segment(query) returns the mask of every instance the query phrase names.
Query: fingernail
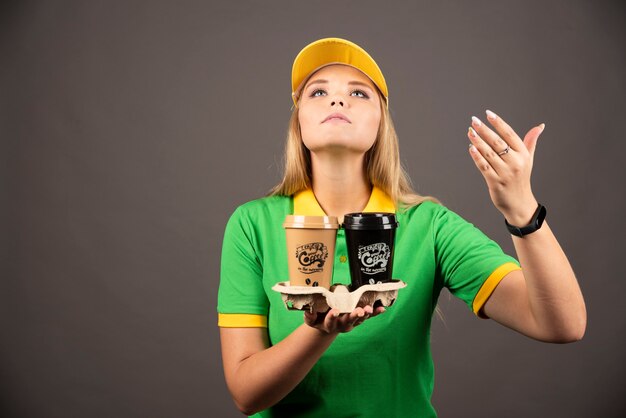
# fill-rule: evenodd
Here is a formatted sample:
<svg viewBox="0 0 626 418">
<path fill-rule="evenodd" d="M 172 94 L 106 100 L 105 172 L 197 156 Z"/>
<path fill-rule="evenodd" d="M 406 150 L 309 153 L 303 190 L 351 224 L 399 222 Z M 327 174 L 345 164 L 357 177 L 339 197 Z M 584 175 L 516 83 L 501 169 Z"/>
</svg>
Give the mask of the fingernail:
<svg viewBox="0 0 626 418">
<path fill-rule="evenodd" d="M 545 128 L 545 123 L 543 123 L 539 126 L 541 130 L 541 131 L 542 133 Z"/>
<path fill-rule="evenodd" d="M 333 317 L 336 318 L 339 316 L 339 312 L 334 312 Z"/>
<path fill-rule="evenodd" d="M 490 120 L 496 120 L 497 116 L 495 113 L 489 110 L 486 110 L 487 118 Z"/>
<path fill-rule="evenodd" d="M 478 118 L 474 116 L 472 116 L 472 120 L 474 124 L 478 127 L 479 127 L 483 124 L 482 123 L 479 118 Z"/>
<path fill-rule="evenodd" d="M 468 133 L 472 138 L 475 137 L 476 134 L 473 128 L 471 127 L 468 128 Z"/>
<path fill-rule="evenodd" d="M 469 149 L 471 153 L 475 153 L 476 151 L 476 147 L 472 144 L 471 143 Z"/>
</svg>

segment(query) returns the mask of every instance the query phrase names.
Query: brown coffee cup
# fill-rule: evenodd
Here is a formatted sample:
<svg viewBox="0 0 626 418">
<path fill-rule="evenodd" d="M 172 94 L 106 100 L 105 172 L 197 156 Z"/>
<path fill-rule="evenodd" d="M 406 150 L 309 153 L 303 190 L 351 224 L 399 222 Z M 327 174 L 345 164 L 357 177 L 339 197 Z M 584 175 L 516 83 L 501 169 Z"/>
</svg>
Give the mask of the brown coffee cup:
<svg viewBox="0 0 626 418">
<path fill-rule="evenodd" d="M 288 215 L 283 224 L 286 234 L 290 286 L 305 286 L 331 288 L 336 237 L 339 226 L 337 217 L 329 216 L 318 216 Z"/>
</svg>

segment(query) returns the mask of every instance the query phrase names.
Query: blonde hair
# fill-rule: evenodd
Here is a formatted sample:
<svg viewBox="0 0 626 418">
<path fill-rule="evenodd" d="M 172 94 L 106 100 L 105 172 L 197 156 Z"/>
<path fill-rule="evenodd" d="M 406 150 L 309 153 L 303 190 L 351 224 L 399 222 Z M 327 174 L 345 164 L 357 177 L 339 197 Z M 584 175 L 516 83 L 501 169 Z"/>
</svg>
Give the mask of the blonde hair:
<svg viewBox="0 0 626 418">
<path fill-rule="evenodd" d="M 393 202 L 397 202 L 399 209 L 405 209 L 419 204 L 425 201 L 439 202 L 435 197 L 418 195 L 413 189 L 408 175 L 401 165 L 399 153 L 399 141 L 388 109 L 385 104 L 385 100 L 379 93 L 381 108 L 381 118 L 376 140 L 365 156 L 365 166 L 366 174 L 372 186 L 376 186 L 389 195 Z M 288 196 L 312 186 L 312 170 L 310 152 L 305 146 L 302 140 L 298 117 L 299 107 L 296 106 L 292 112 L 289 123 L 284 154 L 284 173 L 282 181 L 273 188 L 268 195 L 284 195 Z"/>
</svg>

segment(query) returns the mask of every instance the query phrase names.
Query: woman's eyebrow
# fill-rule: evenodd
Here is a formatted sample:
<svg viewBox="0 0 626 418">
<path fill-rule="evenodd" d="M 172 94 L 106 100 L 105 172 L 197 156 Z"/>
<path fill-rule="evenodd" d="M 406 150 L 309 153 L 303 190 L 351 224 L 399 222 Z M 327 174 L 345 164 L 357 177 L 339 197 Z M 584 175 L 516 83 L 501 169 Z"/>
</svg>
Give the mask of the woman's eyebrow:
<svg viewBox="0 0 626 418">
<path fill-rule="evenodd" d="M 367 88 L 372 89 L 368 84 L 363 82 L 357 81 L 351 81 L 347 84 L 352 85 L 357 85 L 362 86 Z"/>
<path fill-rule="evenodd" d="M 322 79 L 316 79 L 318 80 L 311 81 L 307 86 L 307 88 L 312 85 L 315 84 L 321 84 L 328 83 L 328 80 Z"/>
<path fill-rule="evenodd" d="M 318 80 L 311 81 L 307 86 L 307 88 L 315 84 L 327 84 L 329 80 L 323 79 L 316 79 Z M 369 85 L 363 82 L 354 80 L 355 81 L 350 81 L 349 80 L 348 85 L 357 85 L 365 87 L 372 89 Z"/>
</svg>

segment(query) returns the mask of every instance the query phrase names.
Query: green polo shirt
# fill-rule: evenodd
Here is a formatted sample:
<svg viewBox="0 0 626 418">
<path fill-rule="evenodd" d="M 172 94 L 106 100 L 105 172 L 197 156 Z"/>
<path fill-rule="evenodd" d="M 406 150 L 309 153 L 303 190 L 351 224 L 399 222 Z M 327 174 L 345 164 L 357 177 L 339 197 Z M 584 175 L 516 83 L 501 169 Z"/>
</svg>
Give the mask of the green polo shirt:
<svg viewBox="0 0 626 418">
<path fill-rule="evenodd" d="M 259 413 L 255 417 L 297 416 L 302 417 L 436 417 L 431 401 L 434 375 L 429 343 L 431 320 L 438 298 L 443 287 L 464 301 L 475 314 L 480 315 L 480 310 L 499 282 L 511 271 L 520 269 L 518 262 L 471 224 L 440 204 L 425 202 L 400 212 L 385 193 L 374 187 L 364 212 L 396 212 L 399 226 L 396 232 L 393 267 L 393 278 L 402 280 L 408 285 L 399 291 L 397 301 L 383 314 L 371 319 L 348 333 L 340 334 L 300 384 L 275 406 Z M 324 215 L 311 189 L 292 196 L 273 196 L 251 201 L 237 208 L 227 224 L 223 244 L 220 283 L 218 295 L 218 326 L 223 327 L 267 327 L 271 345 L 278 343 L 304 322 L 302 312 L 286 310 L 279 293 L 270 289 L 277 283 L 289 280 L 287 261 L 285 233 L 282 224 L 287 214 Z M 350 284 L 344 229 L 339 229 L 337 237 L 332 283 Z"/>
</svg>

